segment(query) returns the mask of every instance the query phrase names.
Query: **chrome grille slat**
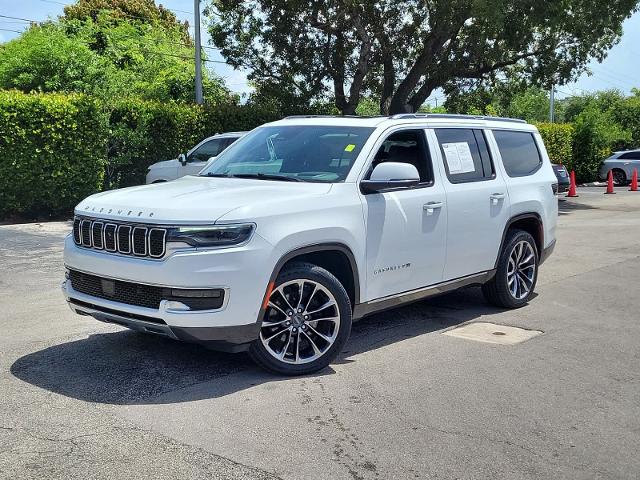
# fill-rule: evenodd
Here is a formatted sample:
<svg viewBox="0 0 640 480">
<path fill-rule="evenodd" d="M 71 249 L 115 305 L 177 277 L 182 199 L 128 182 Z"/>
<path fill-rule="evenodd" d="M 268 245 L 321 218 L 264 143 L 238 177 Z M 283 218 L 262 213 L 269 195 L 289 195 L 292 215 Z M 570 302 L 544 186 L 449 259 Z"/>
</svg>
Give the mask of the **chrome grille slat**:
<svg viewBox="0 0 640 480">
<path fill-rule="evenodd" d="M 117 250 L 116 237 L 115 237 L 117 229 L 117 224 L 109 223 L 104 226 L 105 250 L 112 252 L 116 252 Z"/>
<path fill-rule="evenodd" d="M 132 229 L 131 241 L 132 239 L 132 250 L 134 255 L 139 256 L 147 256 L 147 235 L 148 229 L 145 227 L 139 227 L 137 226 Z"/>
<path fill-rule="evenodd" d="M 91 239 L 93 247 L 94 248 L 102 250 L 104 245 L 103 229 L 104 225 L 103 222 L 93 221 L 91 228 Z"/>
<path fill-rule="evenodd" d="M 117 231 L 118 252 L 126 254 L 131 254 L 131 226 L 127 225 L 119 225 Z"/>
<path fill-rule="evenodd" d="M 81 242 L 82 246 L 90 247 L 92 246 L 91 237 L 91 220 L 83 220 L 80 225 L 81 231 Z"/>
<path fill-rule="evenodd" d="M 162 258 L 166 252 L 166 240 L 167 232 L 166 228 L 136 224 L 109 222 L 102 220 L 79 217 L 75 217 L 73 224 L 73 237 L 75 244 L 80 247 L 127 255 L 157 259 Z"/>
</svg>

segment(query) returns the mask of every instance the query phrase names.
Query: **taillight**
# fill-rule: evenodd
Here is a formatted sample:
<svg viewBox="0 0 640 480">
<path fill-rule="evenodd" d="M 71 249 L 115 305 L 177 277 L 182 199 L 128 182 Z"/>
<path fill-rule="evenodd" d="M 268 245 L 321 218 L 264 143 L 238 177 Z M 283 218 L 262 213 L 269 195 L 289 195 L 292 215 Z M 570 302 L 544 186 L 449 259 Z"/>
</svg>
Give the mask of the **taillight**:
<svg viewBox="0 0 640 480">
<path fill-rule="evenodd" d="M 551 187 L 554 195 L 557 195 L 558 193 L 558 183 L 554 183 L 550 185 L 552 186 Z"/>
</svg>

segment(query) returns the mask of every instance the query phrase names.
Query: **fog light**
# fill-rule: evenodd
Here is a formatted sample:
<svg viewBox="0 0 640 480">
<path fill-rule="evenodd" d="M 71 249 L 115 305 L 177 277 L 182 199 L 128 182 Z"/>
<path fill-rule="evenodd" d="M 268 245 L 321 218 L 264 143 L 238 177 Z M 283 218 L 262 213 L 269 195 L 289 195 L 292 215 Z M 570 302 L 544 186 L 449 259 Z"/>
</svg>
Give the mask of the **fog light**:
<svg viewBox="0 0 640 480">
<path fill-rule="evenodd" d="M 190 311 L 191 309 L 189 306 L 181 302 L 173 300 L 167 300 L 165 304 L 165 308 L 168 310 L 186 311 Z"/>
</svg>

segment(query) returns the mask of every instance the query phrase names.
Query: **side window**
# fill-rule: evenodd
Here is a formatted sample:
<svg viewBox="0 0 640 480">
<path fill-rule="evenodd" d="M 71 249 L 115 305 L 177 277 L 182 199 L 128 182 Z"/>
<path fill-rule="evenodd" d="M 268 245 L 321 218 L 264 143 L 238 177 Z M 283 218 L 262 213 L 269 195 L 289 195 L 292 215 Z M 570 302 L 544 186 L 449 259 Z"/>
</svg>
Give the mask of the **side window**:
<svg viewBox="0 0 640 480">
<path fill-rule="evenodd" d="M 192 162 L 195 161 L 200 162 L 204 162 L 208 161 L 210 157 L 218 155 L 224 148 L 226 139 L 213 139 L 203 144 L 196 149 L 189 157 L 188 161 Z"/>
<path fill-rule="evenodd" d="M 239 139 L 239 137 L 229 137 L 224 139 L 222 147 L 222 150 L 226 149 L 226 148 Z"/>
<path fill-rule="evenodd" d="M 640 151 L 636 152 L 630 152 L 619 155 L 619 159 L 624 160 L 640 160 Z"/>
<path fill-rule="evenodd" d="M 526 132 L 499 130 L 494 130 L 493 134 L 498 146 L 506 172 L 511 177 L 517 177 L 530 175 L 536 172 L 542 164 L 542 159 L 534 138 L 533 134 Z"/>
<path fill-rule="evenodd" d="M 401 130 L 393 133 L 387 137 L 379 149 L 375 156 L 372 164 L 372 168 L 381 163 L 386 162 L 390 162 L 409 163 L 415 166 L 419 173 L 421 184 L 428 185 L 433 183 L 433 171 L 430 157 L 428 151 L 425 134 L 424 130 Z"/>
<path fill-rule="evenodd" d="M 451 183 L 461 183 L 487 180 L 495 177 L 495 173 L 484 135 L 483 130 L 475 129 L 449 128 L 437 128 L 435 132 L 440 148 L 447 176 Z"/>
</svg>

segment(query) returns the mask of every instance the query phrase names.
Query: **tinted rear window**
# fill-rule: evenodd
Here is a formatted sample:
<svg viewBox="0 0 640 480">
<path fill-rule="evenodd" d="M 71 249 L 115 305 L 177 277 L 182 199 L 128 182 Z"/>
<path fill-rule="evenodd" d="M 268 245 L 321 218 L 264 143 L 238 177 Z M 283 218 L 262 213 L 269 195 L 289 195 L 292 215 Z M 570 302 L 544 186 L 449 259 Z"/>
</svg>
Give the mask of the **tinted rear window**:
<svg viewBox="0 0 640 480">
<path fill-rule="evenodd" d="M 511 131 L 495 130 L 493 133 L 497 143 L 503 162 L 507 174 L 511 177 L 516 177 L 529 175 L 537 171 L 541 164 L 542 160 L 534 138 L 532 133 Z"/>
</svg>

